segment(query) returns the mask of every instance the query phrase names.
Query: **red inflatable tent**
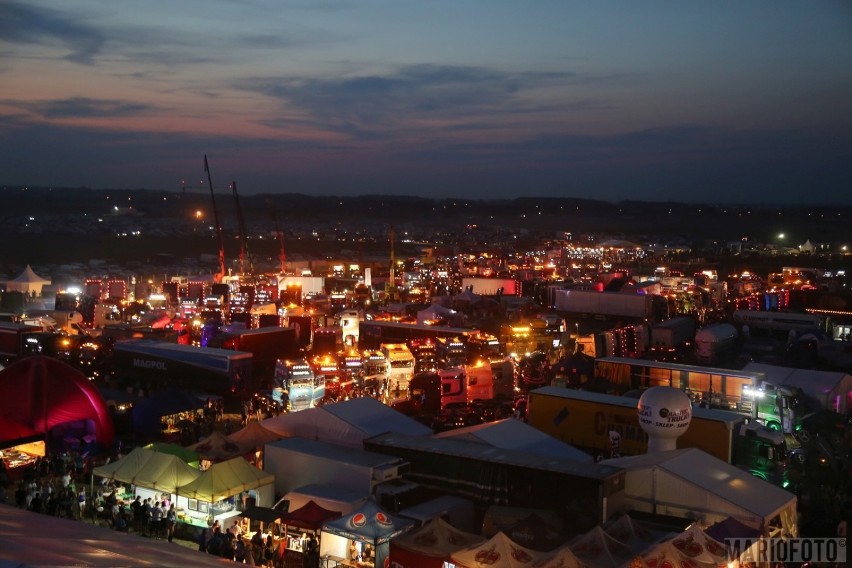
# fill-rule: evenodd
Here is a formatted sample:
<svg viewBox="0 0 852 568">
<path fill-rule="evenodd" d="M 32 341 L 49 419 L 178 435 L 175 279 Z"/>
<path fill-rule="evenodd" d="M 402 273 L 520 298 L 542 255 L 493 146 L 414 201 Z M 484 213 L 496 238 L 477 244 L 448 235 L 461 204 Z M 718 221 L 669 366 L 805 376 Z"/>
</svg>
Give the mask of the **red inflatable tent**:
<svg viewBox="0 0 852 568">
<path fill-rule="evenodd" d="M 48 437 L 54 427 L 80 421 L 91 421 L 94 427 L 94 434 L 97 441 L 104 448 L 111 447 L 114 437 L 114 429 L 112 419 L 100 393 L 82 372 L 55 358 L 43 356 L 34 356 L 17 361 L 0 372 L 0 415 L 9 420 L 32 429 Z"/>
</svg>

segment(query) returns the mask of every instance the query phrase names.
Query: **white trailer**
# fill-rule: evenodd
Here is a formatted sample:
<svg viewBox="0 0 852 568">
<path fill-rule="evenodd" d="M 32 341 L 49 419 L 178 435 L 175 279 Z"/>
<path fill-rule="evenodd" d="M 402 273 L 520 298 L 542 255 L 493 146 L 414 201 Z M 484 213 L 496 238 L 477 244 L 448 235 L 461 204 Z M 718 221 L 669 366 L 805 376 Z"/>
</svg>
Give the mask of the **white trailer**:
<svg viewBox="0 0 852 568">
<path fill-rule="evenodd" d="M 706 363 L 714 362 L 721 358 L 734 349 L 737 340 L 739 336 L 737 330 L 733 325 L 725 323 L 714 323 L 706 326 L 698 330 L 695 337 L 696 354 L 696 358 L 699 362 Z"/>
<path fill-rule="evenodd" d="M 399 458 L 390 456 L 299 437 L 291 437 L 266 444 L 264 456 L 264 470 L 274 475 L 276 495 L 282 496 L 299 487 L 312 484 L 332 484 L 368 495 L 372 494 L 375 486 L 386 481 L 400 477 L 408 467 L 408 463 Z"/>
<path fill-rule="evenodd" d="M 554 298 L 554 309 L 561 313 L 572 314 L 631 318 L 652 321 L 663 319 L 663 314 L 668 311 L 663 297 L 652 294 L 645 294 L 621 292 L 605 292 L 585 290 L 560 289 L 555 291 Z"/>
</svg>

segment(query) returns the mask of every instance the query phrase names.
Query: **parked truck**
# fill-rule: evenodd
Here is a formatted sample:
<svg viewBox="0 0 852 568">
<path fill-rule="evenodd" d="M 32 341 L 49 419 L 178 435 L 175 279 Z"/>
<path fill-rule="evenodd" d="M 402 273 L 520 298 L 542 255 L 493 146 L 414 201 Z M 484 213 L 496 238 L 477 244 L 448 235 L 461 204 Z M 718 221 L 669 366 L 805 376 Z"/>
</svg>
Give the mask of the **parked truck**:
<svg viewBox="0 0 852 568">
<path fill-rule="evenodd" d="M 415 360 L 413 355 L 405 343 L 386 343 L 381 345 L 380 350 L 387 360 L 388 368 L 388 389 L 392 400 L 407 397 L 408 391 L 409 383 L 414 374 Z"/>
<path fill-rule="evenodd" d="M 511 400 L 514 395 L 514 375 L 511 361 L 503 361 L 491 363 L 479 360 L 476 364 L 439 370 L 438 374 L 441 379 L 441 403 L 443 408 L 449 404 L 464 404 L 476 401 L 485 401 L 500 398 Z"/>
<path fill-rule="evenodd" d="M 530 392 L 528 406 L 528 423 L 540 430 L 580 449 L 603 456 L 636 455 L 648 453 L 648 436 L 639 424 L 636 398 L 612 395 L 555 387 L 544 387 Z M 749 422 L 744 415 L 728 411 L 693 407 L 691 423 L 686 431 L 677 441 L 677 448 L 694 447 L 727 462 L 738 466 L 764 479 L 782 486 L 786 485 L 786 446 L 783 434 L 765 427 L 756 422 Z"/>
<path fill-rule="evenodd" d="M 209 340 L 207 346 L 251 353 L 253 357 L 253 373 L 259 386 L 263 388 L 269 388 L 272 378 L 276 363 L 280 359 L 295 358 L 298 354 L 298 349 L 296 337 L 296 330 L 292 328 L 270 326 L 251 329 L 245 329 L 222 333 Z"/>
<path fill-rule="evenodd" d="M 252 353 L 208 347 L 198 347 L 148 339 L 130 339 L 115 342 L 111 362 L 112 375 L 124 386 L 132 386 L 138 383 L 159 387 L 171 387 L 188 390 L 196 393 L 217 395 L 232 399 L 245 398 L 253 395 L 256 389 L 252 373 Z"/>
<path fill-rule="evenodd" d="M 553 308 L 557 311 L 564 314 L 574 314 L 584 316 L 596 316 L 616 318 L 629 318 L 641 321 L 659 322 L 668 316 L 668 308 L 666 300 L 661 296 L 653 294 L 644 294 L 633 292 L 610 292 L 570 289 L 555 290 Z"/>
<path fill-rule="evenodd" d="M 0 322 L 0 363 L 6 364 L 31 354 L 27 339 L 33 338 L 42 333 L 42 328 L 24 324 L 8 322 Z"/>
</svg>

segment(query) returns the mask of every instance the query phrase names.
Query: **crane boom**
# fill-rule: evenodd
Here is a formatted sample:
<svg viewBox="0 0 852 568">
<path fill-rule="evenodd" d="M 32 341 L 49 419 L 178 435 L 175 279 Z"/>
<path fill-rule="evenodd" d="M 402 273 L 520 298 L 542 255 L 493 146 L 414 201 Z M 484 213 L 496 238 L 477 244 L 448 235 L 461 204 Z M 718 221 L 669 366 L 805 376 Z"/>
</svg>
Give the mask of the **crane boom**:
<svg viewBox="0 0 852 568">
<path fill-rule="evenodd" d="M 241 276 L 245 274 L 245 267 L 247 258 L 249 262 L 249 271 L 252 271 L 251 261 L 248 257 L 247 246 L 247 238 L 243 213 L 240 205 L 236 182 L 232 180 L 232 186 L 233 196 L 235 201 L 236 211 L 238 218 L 238 225 L 240 241 L 239 266 Z"/>
<path fill-rule="evenodd" d="M 271 199 L 267 199 L 266 202 L 270 207 L 274 227 L 279 243 L 279 262 L 280 266 L 279 269 L 281 274 L 286 274 L 286 257 L 283 233 L 279 227 L 275 204 Z"/>
<path fill-rule="evenodd" d="M 224 239 L 221 225 L 219 219 L 213 187 L 211 175 L 206 154 L 204 156 L 204 169 L 207 174 L 210 191 L 215 224 L 219 242 L 218 263 L 219 261 L 219 273 L 214 276 L 214 282 L 221 282 L 226 273 L 224 243 Z"/>
</svg>

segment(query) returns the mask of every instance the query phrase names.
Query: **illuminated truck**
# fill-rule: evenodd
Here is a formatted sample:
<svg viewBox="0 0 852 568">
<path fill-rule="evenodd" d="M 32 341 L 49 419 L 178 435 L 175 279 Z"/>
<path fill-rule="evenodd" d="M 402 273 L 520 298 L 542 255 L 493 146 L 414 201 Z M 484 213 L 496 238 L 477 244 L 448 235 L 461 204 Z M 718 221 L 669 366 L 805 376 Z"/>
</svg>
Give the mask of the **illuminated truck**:
<svg viewBox="0 0 852 568">
<path fill-rule="evenodd" d="M 388 343 L 382 344 L 380 350 L 385 357 L 389 368 L 388 377 L 388 388 L 391 399 L 407 398 L 408 394 L 409 383 L 414 374 L 415 358 L 405 343 Z"/>
<path fill-rule="evenodd" d="M 530 392 L 528 406 L 528 423 L 540 430 L 580 449 L 603 457 L 646 454 L 648 449 L 648 436 L 639 424 L 637 407 L 639 399 L 557 387 L 544 387 Z M 677 441 L 677 448 L 696 448 L 780 486 L 786 486 L 787 451 L 783 434 L 754 422 L 749 423 L 743 415 L 733 412 L 693 407 L 691 422 L 687 430 Z"/>
<path fill-rule="evenodd" d="M 301 359 L 296 360 L 279 360 L 276 365 L 274 376 L 274 386 L 272 392 L 272 398 L 281 404 L 286 410 L 297 411 L 315 407 L 321 402 L 325 395 L 325 383 L 323 377 L 317 377 L 308 361 Z"/>
</svg>

